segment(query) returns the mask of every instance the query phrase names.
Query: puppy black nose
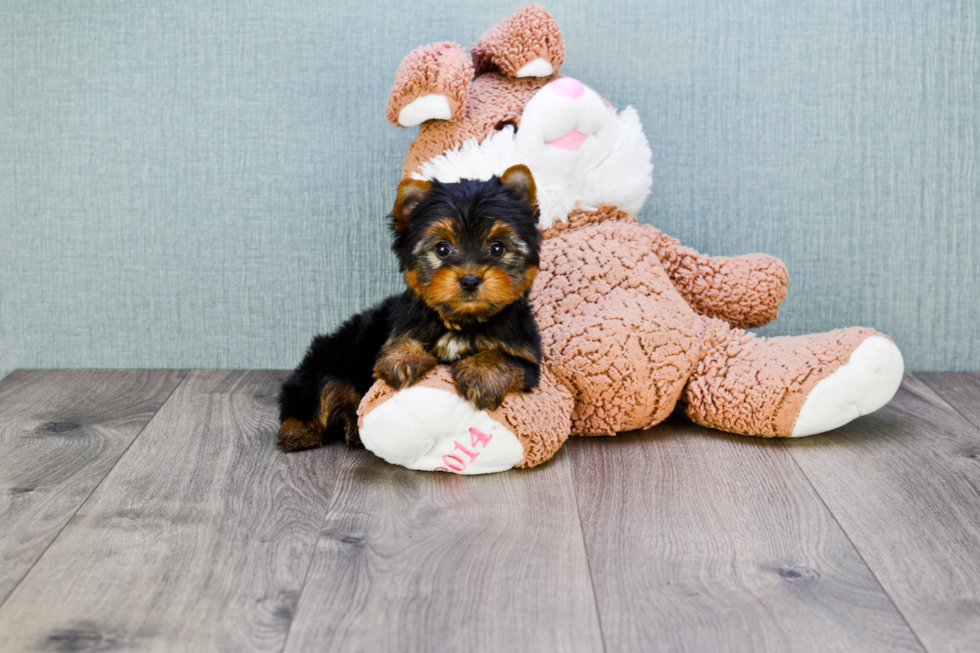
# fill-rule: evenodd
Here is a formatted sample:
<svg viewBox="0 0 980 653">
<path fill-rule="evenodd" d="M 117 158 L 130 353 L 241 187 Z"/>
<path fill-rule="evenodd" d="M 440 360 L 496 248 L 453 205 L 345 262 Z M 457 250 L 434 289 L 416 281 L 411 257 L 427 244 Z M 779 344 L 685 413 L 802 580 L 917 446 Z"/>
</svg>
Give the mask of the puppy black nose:
<svg viewBox="0 0 980 653">
<path fill-rule="evenodd" d="M 476 290 L 480 285 L 483 279 L 473 274 L 467 274 L 459 277 L 459 285 L 464 291 L 471 292 Z"/>
</svg>

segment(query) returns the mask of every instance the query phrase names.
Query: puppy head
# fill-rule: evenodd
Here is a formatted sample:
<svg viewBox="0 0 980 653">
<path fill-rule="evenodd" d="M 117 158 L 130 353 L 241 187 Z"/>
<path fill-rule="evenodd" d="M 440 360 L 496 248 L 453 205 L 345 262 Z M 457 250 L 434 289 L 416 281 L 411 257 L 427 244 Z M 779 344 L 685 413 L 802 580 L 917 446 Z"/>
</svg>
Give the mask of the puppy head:
<svg viewBox="0 0 980 653">
<path fill-rule="evenodd" d="M 487 181 L 466 180 L 447 184 L 406 179 L 401 182 L 391 218 L 394 239 L 393 248 L 407 283 L 421 299 L 448 323 L 461 324 L 484 321 L 527 294 L 537 272 L 539 262 L 540 234 L 537 227 L 536 189 L 530 172 L 524 165 L 516 165 Z"/>
</svg>

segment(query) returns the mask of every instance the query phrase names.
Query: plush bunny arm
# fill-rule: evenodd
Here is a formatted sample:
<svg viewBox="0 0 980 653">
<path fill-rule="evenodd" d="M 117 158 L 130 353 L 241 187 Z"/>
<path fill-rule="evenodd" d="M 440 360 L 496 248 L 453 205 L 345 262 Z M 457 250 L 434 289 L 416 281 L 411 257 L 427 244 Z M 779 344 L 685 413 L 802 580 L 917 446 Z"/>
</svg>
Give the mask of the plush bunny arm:
<svg viewBox="0 0 980 653">
<path fill-rule="evenodd" d="M 721 319 L 738 328 L 747 328 L 765 325 L 776 318 L 778 306 L 786 295 L 789 278 L 785 265 L 778 258 L 763 254 L 748 254 L 735 257 L 711 257 L 700 253 L 651 227 L 647 227 L 651 232 L 654 250 L 675 287 L 694 310 L 702 315 Z"/>
</svg>

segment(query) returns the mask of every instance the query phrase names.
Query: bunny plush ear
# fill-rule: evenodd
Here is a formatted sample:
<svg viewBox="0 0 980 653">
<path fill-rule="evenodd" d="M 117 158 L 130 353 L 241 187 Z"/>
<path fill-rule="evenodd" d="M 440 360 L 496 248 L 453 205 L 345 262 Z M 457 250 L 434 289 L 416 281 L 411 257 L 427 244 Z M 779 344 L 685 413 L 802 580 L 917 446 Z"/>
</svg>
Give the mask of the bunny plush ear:
<svg viewBox="0 0 980 653">
<path fill-rule="evenodd" d="M 454 43 L 445 42 L 421 46 L 405 57 L 398 69 L 387 107 L 387 119 L 396 126 L 407 127 L 416 126 L 427 120 L 436 119 L 449 120 L 459 115 L 465 103 L 473 75 L 473 66 L 470 58 L 460 46 Z"/>
<path fill-rule="evenodd" d="M 510 77 L 546 77 L 557 74 L 564 59 L 564 42 L 556 24 L 548 12 L 537 5 L 526 5 L 485 33 L 471 50 L 477 74 L 497 70 Z"/>
</svg>

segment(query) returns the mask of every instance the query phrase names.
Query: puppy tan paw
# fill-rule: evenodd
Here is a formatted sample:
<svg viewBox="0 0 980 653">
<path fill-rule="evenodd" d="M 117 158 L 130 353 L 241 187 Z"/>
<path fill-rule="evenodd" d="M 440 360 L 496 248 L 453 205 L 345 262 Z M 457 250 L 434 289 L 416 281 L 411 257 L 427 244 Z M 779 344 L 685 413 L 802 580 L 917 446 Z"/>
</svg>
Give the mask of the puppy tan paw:
<svg viewBox="0 0 980 653">
<path fill-rule="evenodd" d="M 283 452 L 288 453 L 318 447 L 321 443 L 319 427 L 293 418 L 288 418 L 281 424 L 278 436 L 277 445 Z"/>
<path fill-rule="evenodd" d="M 411 338 L 400 338 L 386 344 L 380 354 L 374 368 L 374 376 L 384 381 L 393 388 L 398 389 L 413 384 L 435 367 L 438 362 L 434 356 L 425 350 L 421 343 Z"/>
<path fill-rule="evenodd" d="M 494 410 L 500 406 L 507 393 L 519 391 L 523 384 L 523 371 L 498 350 L 493 350 L 480 353 L 460 360 L 453 364 L 452 369 L 453 378 L 459 393 L 479 409 Z"/>
</svg>

